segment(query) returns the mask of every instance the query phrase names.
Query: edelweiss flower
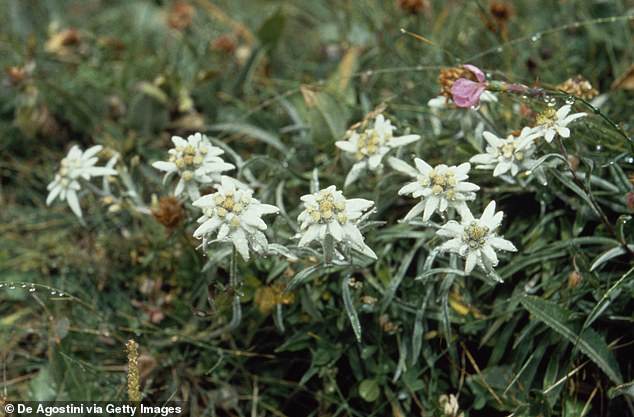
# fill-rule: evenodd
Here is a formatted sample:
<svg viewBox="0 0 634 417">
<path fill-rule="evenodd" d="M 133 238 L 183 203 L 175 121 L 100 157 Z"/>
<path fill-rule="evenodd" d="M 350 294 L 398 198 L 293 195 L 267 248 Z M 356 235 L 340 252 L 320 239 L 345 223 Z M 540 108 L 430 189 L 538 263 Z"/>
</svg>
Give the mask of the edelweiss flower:
<svg viewBox="0 0 634 417">
<path fill-rule="evenodd" d="M 436 232 L 439 236 L 452 238 L 441 246 L 441 250 L 456 253 L 466 258 L 465 267 L 465 272 L 470 273 L 474 268 L 476 264 L 486 272 L 490 272 L 499 263 L 495 250 L 517 251 L 514 245 L 509 241 L 497 235 L 497 230 L 502 220 L 503 212 L 495 212 L 496 201 L 491 201 L 485 209 L 480 219 L 475 219 L 468 209 L 461 213 L 462 218 L 460 223 L 452 219 Z"/>
<path fill-rule="evenodd" d="M 364 239 L 358 228 L 357 224 L 364 212 L 371 208 L 374 203 L 368 200 L 358 198 L 352 199 L 346 199 L 341 192 L 337 190 L 335 186 L 331 186 L 316 193 L 302 196 L 301 199 L 304 204 L 305 210 L 301 212 L 297 219 L 300 224 L 302 236 L 299 242 L 299 246 L 304 246 L 315 240 L 325 241 L 326 235 L 330 235 L 335 241 L 351 247 L 376 260 L 376 254 L 365 244 Z"/>
<path fill-rule="evenodd" d="M 486 149 L 486 153 L 476 155 L 471 158 L 470 162 L 477 164 L 476 168 L 483 169 L 493 169 L 493 176 L 499 176 L 505 174 L 510 171 L 512 176 L 516 176 L 520 170 L 526 169 L 530 169 L 535 161 L 530 158 L 535 151 L 534 140 L 538 135 L 529 128 L 524 128 L 518 137 L 510 135 L 505 139 L 500 138 L 489 132 L 483 132 L 483 137 L 488 143 Z"/>
<path fill-rule="evenodd" d="M 261 219 L 261 215 L 278 213 L 279 209 L 273 205 L 263 204 L 252 196 L 253 191 L 245 187 L 237 188 L 234 179 L 223 175 L 217 192 L 202 197 L 193 202 L 194 206 L 200 207 L 203 211 L 203 215 L 197 221 L 202 224 L 194 231 L 194 237 L 203 239 L 203 246 L 207 245 L 211 235 L 217 231 L 216 241 L 231 241 L 244 260 L 249 260 L 249 248 L 257 252 L 266 252 L 268 245 L 266 237 L 262 231 L 267 229 L 266 223 Z"/>
<path fill-rule="evenodd" d="M 423 212 L 423 220 L 427 222 L 434 212 L 445 212 L 449 206 L 460 212 L 466 209 L 466 201 L 475 199 L 475 191 L 479 190 L 479 186 L 466 181 L 471 165 L 467 162 L 457 166 L 448 166 L 443 164 L 432 167 L 421 159 L 415 158 L 416 169 L 396 158 L 390 158 L 390 163 L 393 168 L 415 178 L 417 180 L 407 184 L 398 191 L 399 195 L 411 194 L 415 198 L 422 197 L 421 201 L 413 207 L 403 220 L 408 221 Z"/>
<path fill-rule="evenodd" d="M 549 108 L 537 116 L 536 125 L 532 130 L 540 136 L 543 136 L 548 143 L 552 142 L 552 141 L 558 133 L 563 138 L 568 138 L 570 135 L 570 130 L 567 126 L 573 121 L 579 118 L 586 116 L 587 114 L 582 112 L 580 113 L 569 114 L 571 110 L 571 105 L 565 105 L 557 110 Z"/>
<path fill-rule="evenodd" d="M 69 206 L 76 216 L 82 217 L 82 213 L 77 194 L 81 187 L 79 179 L 90 180 L 91 177 L 112 175 L 116 175 L 117 171 L 110 166 L 106 167 L 96 167 L 95 165 L 99 158 L 95 156 L 103 147 L 100 145 L 93 146 L 84 151 L 75 145 L 70 150 L 66 157 L 61 160 L 60 168 L 53 181 L 47 187 L 49 193 L 45 204 L 50 205 L 58 196 L 61 201 L 67 200 Z"/>
<path fill-rule="evenodd" d="M 421 139 L 419 135 L 409 135 L 394 137 L 393 132 L 395 128 L 390 121 L 384 118 L 383 115 L 378 115 L 375 120 L 373 128 L 369 128 L 361 133 L 353 132 L 349 139 L 344 141 L 338 141 L 334 144 L 344 151 L 353 154 L 355 158 L 358 162 L 354 164 L 346 178 L 344 187 L 350 184 L 357 179 L 363 170 L 368 169 L 375 172 L 380 166 L 383 158 L 391 149 L 403 146 Z"/>
<path fill-rule="evenodd" d="M 153 162 L 152 167 L 165 172 L 164 182 L 173 174 L 178 174 L 180 178 L 173 194 L 178 197 L 185 189 L 192 202 L 200 197 L 199 184 L 208 184 L 219 181 L 220 173 L 235 168 L 233 164 L 227 163 L 219 156 L 225 152 L 221 149 L 211 145 L 207 137 L 199 133 L 188 136 L 187 140 L 177 136 L 173 136 L 172 141 L 176 147 L 169 150 L 169 160 Z"/>
</svg>

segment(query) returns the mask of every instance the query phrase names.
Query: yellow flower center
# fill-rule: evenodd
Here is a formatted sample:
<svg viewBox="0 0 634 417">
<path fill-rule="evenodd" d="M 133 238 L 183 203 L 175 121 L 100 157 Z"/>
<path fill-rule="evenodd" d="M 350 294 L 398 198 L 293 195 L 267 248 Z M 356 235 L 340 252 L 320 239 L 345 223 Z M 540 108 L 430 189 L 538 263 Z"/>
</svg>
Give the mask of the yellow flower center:
<svg viewBox="0 0 634 417">
<path fill-rule="evenodd" d="M 360 160 L 365 158 L 376 154 L 382 144 L 381 136 L 374 130 L 370 129 L 371 130 L 367 130 L 360 134 L 357 146 L 356 158 Z"/>
<path fill-rule="evenodd" d="M 181 171 L 181 176 L 183 175 L 185 170 L 190 170 L 194 171 L 202 165 L 205 159 L 205 156 L 208 152 L 208 147 L 204 145 L 197 147 L 189 144 L 185 146 L 178 146 L 173 149 L 177 152 L 169 157 L 169 161 L 174 163 L 179 171 Z"/>
<path fill-rule="evenodd" d="M 231 192 L 224 194 L 216 193 L 213 198 L 215 205 L 215 214 L 219 217 L 223 218 L 229 214 L 234 214 L 230 221 L 230 226 L 236 227 L 240 225 L 240 220 L 238 217 L 246 208 L 250 203 L 250 196 L 236 196 Z"/>
<path fill-rule="evenodd" d="M 469 226 L 465 228 L 463 237 L 463 241 L 468 244 L 470 248 L 474 249 L 482 247 L 486 242 L 486 238 L 489 234 L 489 227 L 479 225 L 477 222 L 472 222 Z"/>
<path fill-rule="evenodd" d="M 190 181 L 193 179 L 194 175 L 192 171 L 187 170 L 182 172 L 181 176 L 184 181 Z"/>
<path fill-rule="evenodd" d="M 436 195 L 445 194 L 446 198 L 451 200 L 456 197 L 454 188 L 457 183 L 454 173 L 450 171 L 440 174 L 435 169 L 431 171 L 427 177 L 424 176 L 419 179 L 420 184 L 425 187 L 430 186 L 433 194 Z"/>
<path fill-rule="evenodd" d="M 328 223 L 335 220 L 342 224 L 346 223 L 348 219 L 344 209 L 346 209 L 345 202 L 340 200 L 336 202 L 334 195 L 327 191 L 321 191 L 316 198 L 317 200 L 317 208 L 309 208 L 308 213 L 313 222 L 317 222 Z"/>
<path fill-rule="evenodd" d="M 538 125 L 548 126 L 552 126 L 554 123 L 556 119 L 556 110 L 553 108 L 548 108 L 537 116 L 536 121 Z"/>
<path fill-rule="evenodd" d="M 507 143 L 503 145 L 502 145 L 498 148 L 501 155 L 506 159 L 512 159 L 514 155 L 515 147 L 514 143 L 510 142 L 512 143 Z"/>
</svg>

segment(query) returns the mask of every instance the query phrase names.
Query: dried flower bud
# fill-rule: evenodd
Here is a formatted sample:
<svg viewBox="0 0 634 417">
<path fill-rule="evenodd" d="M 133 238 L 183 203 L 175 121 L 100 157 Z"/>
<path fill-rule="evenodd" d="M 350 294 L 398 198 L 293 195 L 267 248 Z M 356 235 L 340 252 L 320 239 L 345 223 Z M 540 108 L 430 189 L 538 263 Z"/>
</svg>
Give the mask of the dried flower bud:
<svg viewBox="0 0 634 417">
<path fill-rule="evenodd" d="M 9 81 L 11 85 L 15 85 L 19 84 L 26 78 L 27 74 L 25 67 L 12 66 L 5 69 Z"/>
<path fill-rule="evenodd" d="M 567 79 L 566 81 L 556 86 L 556 88 L 565 92 L 572 95 L 579 97 L 586 100 L 589 100 L 595 97 L 599 94 L 597 90 L 592 86 L 590 82 L 580 75 L 575 76 L 577 77 Z"/>
<path fill-rule="evenodd" d="M 399 324 L 397 323 L 392 322 L 387 314 L 384 314 L 379 317 L 379 323 L 383 332 L 390 334 L 395 334 L 400 332 L 401 328 Z"/>
<path fill-rule="evenodd" d="M 576 171 L 578 169 L 580 162 L 580 160 L 578 156 L 574 155 L 570 154 L 572 155 L 568 155 L 568 161 L 570 168 L 574 171 Z"/>
<path fill-rule="evenodd" d="M 572 271 L 568 276 L 568 288 L 572 289 L 578 287 L 580 283 L 581 283 L 583 279 L 581 274 L 580 273 L 576 271 Z"/>
<path fill-rule="evenodd" d="M 47 41 L 45 45 L 45 50 L 50 53 L 62 56 L 67 56 L 73 52 L 72 47 L 79 45 L 81 41 L 79 31 L 74 28 L 70 28 L 52 34 Z"/>
<path fill-rule="evenodd" d="M 467 69 L 463 67 L 450 67 L 448 68 L 442 68 L 439 73 L 438 79 L 441 89 L 441 95 L 450 98 L 452 97 L 451 88 L 452 90 L 453 85 L 458 79 L 463 78 L 473 81 L 477 81 L 476 77 L 472 72 Z"/>
<path fill-rule="evenodd" d="M 626 194 L 626 203 L 628 208 L 630 212 L 634 212 L 634 192 L 631 192 L 631 191 Z"/>
<path fill-rule="evenodd" d="M 423 12 L 427 12 L 431 9 L 428 0 L 397 0 L 397 6 L 404 11 L 413 14 L 419 14 Z"/>
<path fill-rule="evenodd" d="M 170 197 L 162 197 L 158 203 L 158 207 L 152 208 L 152 213 L 157 221 L 170 230 L 172 230 L 178 226 L 185 216 L 185 213 L 181 203 L 176 197 L 168 196 Z"/>
<path fill-rule="evenodd" d="M 513 14 L 513 9 L 511 5 L 507 3 L 499 1 L 492 1 L 490 4 L 489 10 L 494 19 L 499 23 L 505 23 L 509 21 Z"/>
<path fill-rule="evenodd" d="M 212 41 L 211 46 L 212 50 L 226 54 L 233 54 L 237 47 L 237 42 L 232 34 L 225 34 L 218 37 Z"/>
<path fill-rule="evenodd" d="M 190 26 L 192 22 L 195 11 L 194 7 L 192 5 L 185 1 L 178 0 L 173 3 L 169 11 L 167 18 L 167 22 L 170 27 L 177 30 L 183 30 Z"/>
</svg>

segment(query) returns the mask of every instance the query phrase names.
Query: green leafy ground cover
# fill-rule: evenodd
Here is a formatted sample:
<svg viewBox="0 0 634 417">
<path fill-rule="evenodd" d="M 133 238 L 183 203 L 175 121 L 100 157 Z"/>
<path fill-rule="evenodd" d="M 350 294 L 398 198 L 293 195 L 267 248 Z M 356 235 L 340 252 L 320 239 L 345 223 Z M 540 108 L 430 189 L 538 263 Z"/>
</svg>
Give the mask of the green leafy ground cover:
<svg viewBox="0 0 634 417">
<path fill-rule="evenodd" d="M 131 338 L 140 344 L 139 370 L 144 401 L 187 400 L 189 415 L 366 416 L 616 416 L 633 415 L 634 337 L 632 258 L 622 246 L 633 244 L 633 158 L 632 31 L 634 5 L 627 1 L 273 1 L 40 1 L 8 0 L 0 3 L 0 65 L 4 69 L 0 91 L 0 399 L 123 400 L 127 398 L 125 343 Z M 482 129 L 503 136 L 530 124 L 548 105 L 544 98 L 499 92 L 498 102 L 473 109 L 433 110 L 426 102 L 440 93 L 439 70 L 465 63 L 476 64 L 493 79 L 545 88 L 558 105 L 569 103 L 589 115 L 576 124 L 562 151 L 557 142 L 542 145 L 540 155 L 565 153 L 565 163 L 545 162 L 544 177 L 511 184 L 491 176 L 491 172 L 473 169 L 469 179 L 482 187 L 471 209 L 480 214 L 490 199 L 505 213 L 502 230 L 519 252 L 500 254 L 499 283 L 479 270 L 464 275 L 459 259 L 433 251 L 443 241 L 424 222 L 399 223 L 415 202 L 396 193 L 408 179 L 387 166 L 381 174 L 367 174 L 345 189 L 346 196 L 373 200 L 377 207 L 363 233 L 378 259 L 358 258 L 355 270 L 322 266 L 319 256 L 297 250 L 296 229 L 301 197 L 318 184 L 342 187 L 351 163 L 334 145 L 350 127 L 381 105 L 399 131 L 421 134 L 422 140 L 391 153 L 411 163 L 413 154 L 433 164 L 459 165 L 483 150 Z M 269 240 L 289 247 L 298 259 L 275 255 L 238 261 L 239 288 L 229 285 L 231 246 L 213 244 L 205 255 L 192 235 L 198 213 L 191 206 L 165 199 L 170 193 L 151 163 L 164 159 L 172 137 L 199 131 L 236 151 L 226 159 L 239 166 L 239 176 L 254 185 L 259 200 L 279 206 L 283 213 L 270 219 Z M 62 202 L 46 207 L 46 188 L 71 145 L 104 145 L 102 160 L 119 153 L 119 180 L 111 183 L 120 200 L 83 195 L 83 225 Z M 591 101 L 560 92 L 560 83 L 581 74 L 600 94 Z M 230 332 L 216 332 L 232 319 L 232 300 L 238 295 L 242 314 L 239 326 Z M 459 411 L 446 407 L 440 396 L 457 395 Z M 125 182 L 136 184 L 134 196 Z M 402 34 L 401 28 L 424 37 Z"/>
</svg>

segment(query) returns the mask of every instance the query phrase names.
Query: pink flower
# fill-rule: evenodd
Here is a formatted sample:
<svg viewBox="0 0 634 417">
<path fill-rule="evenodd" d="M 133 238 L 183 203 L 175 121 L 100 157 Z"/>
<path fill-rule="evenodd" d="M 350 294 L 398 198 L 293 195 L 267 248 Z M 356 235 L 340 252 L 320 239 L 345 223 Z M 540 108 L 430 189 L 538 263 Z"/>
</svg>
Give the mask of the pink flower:
<svg viewBox="0 0 634 417">
<path fill-rule="evenodd" d="M 462 66 L 470 71 L 478 81 L 474 81 L 464 78 L 460 78 L 456 80 L 451 88 L 452 98 L 457 107 L 466 108 L 475 106 L 479 103 L 481 94 L 486 90 L 486 78 L 484 73 L 478 67 L 467 64 Z"/>
</svg>

